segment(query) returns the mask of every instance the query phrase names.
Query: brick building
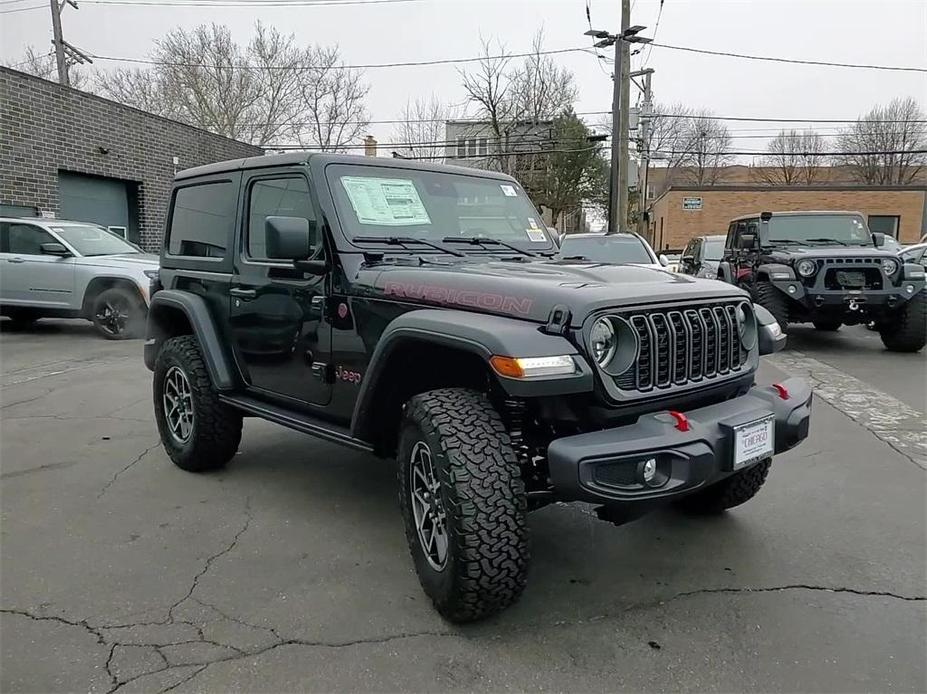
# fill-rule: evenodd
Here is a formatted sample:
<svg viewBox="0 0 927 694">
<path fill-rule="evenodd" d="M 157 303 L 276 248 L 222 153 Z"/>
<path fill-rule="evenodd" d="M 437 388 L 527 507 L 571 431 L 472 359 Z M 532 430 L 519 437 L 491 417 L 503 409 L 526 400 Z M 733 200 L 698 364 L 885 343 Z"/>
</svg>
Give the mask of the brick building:
<svg viewBox="0 0 927 694">
<path fill-rule="evenodd" d="M 916 242 L 927 230 L 927 189 L 924 185 L 910 186 L 817 185 L 813 186 L 783 186 L 748 184 L 744 185 L 720 185 L 701 187 L 671 185 L 661 194 L 650 200 L 649 234 L 655 249 L 682 249 L 688 240 L 695 236 L 726 233 L 729 220 L 741 215 L 764 211 L 845 210 L 859 211 L 866 217 L 871 229 L 894 236 L 903 244 Z"/>
<path fill-rule="evenodd" d="M 37 215 L 93 221 L 108 227 L 150 250 L 159 247 L 172 179 L 176 170 L 224 160 L 263 154 L 259 147 L 233 140 L 7 68 L 0 68 L 0 215 Z"/>
</svg>

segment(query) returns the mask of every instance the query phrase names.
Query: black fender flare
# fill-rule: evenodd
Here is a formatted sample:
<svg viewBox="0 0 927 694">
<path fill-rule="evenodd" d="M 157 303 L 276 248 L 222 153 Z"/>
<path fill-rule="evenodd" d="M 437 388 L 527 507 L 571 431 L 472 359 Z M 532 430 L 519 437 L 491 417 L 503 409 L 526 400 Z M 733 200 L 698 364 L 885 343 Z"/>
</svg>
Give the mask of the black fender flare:
<svg viewBox="0 0 927 694">
<path fill-rule="evenodd" d="M 732 267 L 730 261 L 723 261 L 719 263 L 718 272 L 718 279 L 730 284 L 735 284 Z"/>
<path fill-rule="evenodd" d="M 168 311 L 179 311 L 183 313 L 199 343 L 201 353 L 213 386 L 219 391 L 232 391 L 239 385 L 240 379 L 224 340 L 220 337 L 206 301 L 199 295 L 179 290 L 166 289 L 158 291 L 152 296 L 149 308 L 144 355 L 146 366 L 153 371 L 161 343 L 175 334 L 165 329 L 163 318 Z"/>
<path fill-rule="evenodd" d="M 794 281 L 796 277 L 794 270 L 789 265 L 780 263 L 768 263 L 757 266 L 756 273 L 757 280 L 774 281 Z M 772 280 L 773 273 L 789 273 L 789 280 Z"/>
<path fill-rule="evenodd" d="M 593 374 L 586 361 L 573 344 L 563 336 L 543 333 L 541 325 L 517 319 L 456 310 L 420 309 L 402 314 L 389 324 L 378 340 L 362 382 L 352 417 L 351 429 L 354 436 L 363 439 L 370 429 L 374 417 L 378 386 L 382 382 L 390 357 L 410 341 L 421 341 L 453 348 L 475 354 L 485 361 L 490 372 L 505 392 L 512 397 L 534 397 L 589 392 L 593 391 Z M 578 368 L 574 374 L 542 377 L 526 380 L 497 376 L 487 362 L 493 356 L 528 357 L 558 356 L 571 355 Z"/>
</svg>

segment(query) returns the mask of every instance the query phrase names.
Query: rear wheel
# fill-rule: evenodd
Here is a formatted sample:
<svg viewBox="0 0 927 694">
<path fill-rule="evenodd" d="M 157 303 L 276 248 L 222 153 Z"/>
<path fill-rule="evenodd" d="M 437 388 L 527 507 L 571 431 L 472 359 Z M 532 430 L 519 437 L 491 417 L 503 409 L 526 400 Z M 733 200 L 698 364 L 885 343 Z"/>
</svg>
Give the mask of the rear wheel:
<svg viewBox="0 0 927 694">
<path fill-rule="evenodd" d="M 909 300 L 895 313 L 889 319 L 878 322 L 877 326 L 883 343 L 887 350 L 901 352 L 916 352 L 923 348 L 927 339 L 927 290 L 922 290 Z"/>
<path fill-rule="evenodd" d="M 155 364 L 153 389 L 155 415 L 163 447 L 175 464 L 182 469 L 193 472 L 200 472 L 223 467 L 234 455 L 241 440 L 242 418 L 240 413 L 220 402 L 210 380 L 195 336 L 188 335 L 168 339 L 161 348 Z"/>
<path fill-rule="evenodd" d="M 145 306 L 138 294 L 122 287 L 112 287 L 101 292 L 93 302 L 91 318 L 96 329 L 105 338 L 115 340 L 127 339 L 139 336 L 143 327 L 145 315 Z"/>
<path fill-rule="evenodd" d="M 727 509 L 743 504 L 753 498 L 760 489 L 766 480 L 772 459 L 768 458 L 728 477 L 721 481 L 682 499 L 677 505 L 683 510 L 690 513 L 708 515 L 721 513 Z"/>
<path fill-rule="evenodd" d="M 432 391 L 415 396 L 406 404 L 399 445 L 398 464 L 400 502 L 407 540 L 422 587 L 442 616 L 457 623 L 477 620 L 498 612 L 517 600 L 525 585 L 528 560 L 528 533 L 526 523 L 526 495 L 515 453 L 501 418 L 483 393 L 453 388 Z"/>
<path fill-rule="evenodd" d="M 754 300 L 760 305 L 767 309 L 771 313 L 778 323 L 783 332 L 787 332 L 789 314 L 787 300 L 785 296 L 771 283 L 763 281 L 756 282 L 754 293 Z"/>
<path fill-rule="evenodd" d="M 838 331 L 842 324 L 841 320 L 828 319 L 814 320 L 813 323 L 815 329 L 823 331 Z"/>
</svg>

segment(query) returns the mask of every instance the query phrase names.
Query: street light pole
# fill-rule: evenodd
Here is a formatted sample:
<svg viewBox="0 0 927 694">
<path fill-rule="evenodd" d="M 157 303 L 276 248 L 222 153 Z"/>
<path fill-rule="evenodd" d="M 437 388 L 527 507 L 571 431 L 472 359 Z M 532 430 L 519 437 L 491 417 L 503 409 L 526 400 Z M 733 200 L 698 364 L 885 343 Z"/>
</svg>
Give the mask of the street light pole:
<svg viewBox="0 0 927 694">
<path fill-rule="evenodd" d="M 622 0 L 621 39 L 615 42 L 615 94 L 618 98 L 613 101 L 613 136 L 612 143 L 613 169 L 612 198 L 618 202 L 610 211 L 609 228 L 607 233 L 617 233 L 627 223 L 628 213 L 629 116 L 630 100 L 629 89 L 630 85 L 629 68 L 630 61 L 629 44 L 625 39 L 629 33 L 630 23 L 630 0 Z M 616 155 L 618 164 L 615 169 Z M 616 106 L 619 113 L 614 113 Z"/>
</svg>

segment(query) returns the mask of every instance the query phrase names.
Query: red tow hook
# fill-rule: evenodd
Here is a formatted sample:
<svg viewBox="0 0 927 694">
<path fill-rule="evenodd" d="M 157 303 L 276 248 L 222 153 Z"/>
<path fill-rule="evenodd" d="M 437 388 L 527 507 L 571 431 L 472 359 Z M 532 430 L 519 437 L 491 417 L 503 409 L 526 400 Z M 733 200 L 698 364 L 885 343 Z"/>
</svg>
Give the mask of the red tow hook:
<svg viewBox="0 0 927 694">
<path fill-rule="evenodd" d="M 785 387 L 775 382 L 772 386 L 777 392 L 781 400 L 788 400 L 790 396 L 788 391 Z"/>
<path fill-rule="evenodd" d="M 676 420 L 675 428 L 682 432 L 688 432 L 690 428 L 689 422 L 685 414 L 671 410 L 667 413 Z"/>
</svg>

